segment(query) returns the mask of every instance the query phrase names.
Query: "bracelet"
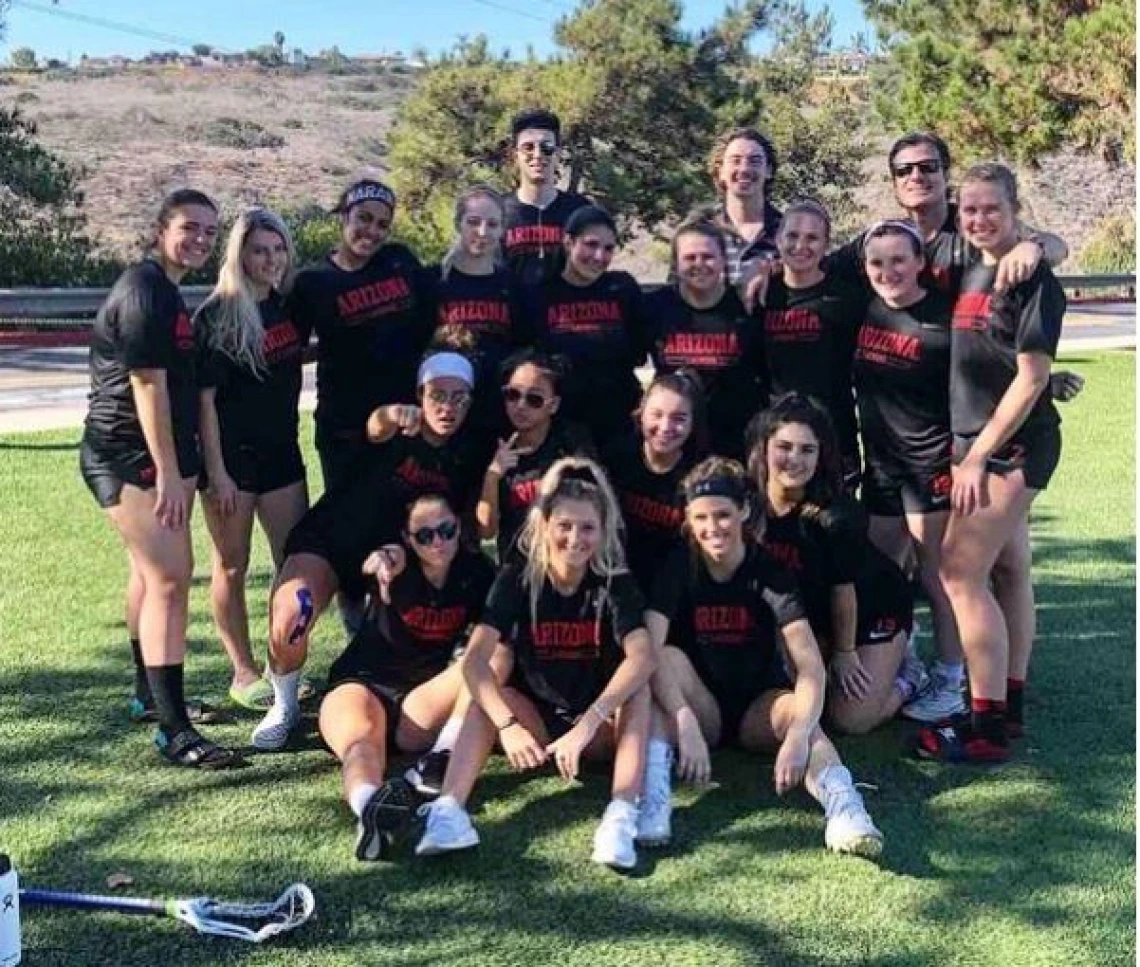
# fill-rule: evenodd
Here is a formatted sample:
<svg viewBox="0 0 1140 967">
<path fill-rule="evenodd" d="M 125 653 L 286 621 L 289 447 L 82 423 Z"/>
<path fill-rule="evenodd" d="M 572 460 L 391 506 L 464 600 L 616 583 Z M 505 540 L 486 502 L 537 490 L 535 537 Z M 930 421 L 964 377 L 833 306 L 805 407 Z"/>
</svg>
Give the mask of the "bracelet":
<svg viewBox="0 0 1140 967">
<path fill-rule="evenodd" d="M 518 718 L 512 715 L 500 726 L 496 726 L 496 730 L 500 733 L 508 729 L 513 726 L 518 724 Z"/>
<path fill-rule="evenodd" d="M 597 704 L 595 704 L 590 706 L 589 711 L 593 712 L 598 718 L 600 726 L 601 725 L 607 724 L 609 720 L 609 716 L 603 713 Z"/>
</svg>

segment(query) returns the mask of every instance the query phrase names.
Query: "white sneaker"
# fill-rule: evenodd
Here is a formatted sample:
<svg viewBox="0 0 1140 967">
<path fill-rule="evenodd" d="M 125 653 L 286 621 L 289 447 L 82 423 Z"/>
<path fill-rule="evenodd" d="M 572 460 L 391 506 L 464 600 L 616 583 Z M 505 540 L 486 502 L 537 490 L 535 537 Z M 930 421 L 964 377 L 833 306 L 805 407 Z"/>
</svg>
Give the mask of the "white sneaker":
<svg viewBox="0 0 1140 967">
<path fill-rule="evenodd" d="M 835 852 L 856 855 L 873 860 L 881 854 L 883 846 L 883 836 L 875 826 L 865 807 L 861 795 L 852 787 L 849 792 L 836 795 L 828 804 L 825 843 L 828 849 Z"/>
<path fill-rule="evenodd" d="M 453 796 L 447 795 L 420 807 L 418 814 L 426 817 L 425 831 L 415 849 L 416 856 L 430 856 L 475 847 L 479 842 L 479 837 L 466 811 Z"/>
<path fill-rule="evenodd" d="M 251 734 L 251 743 L 255 748 L 265 751 L 275 751 L 285 747 L 290 735 L 300 723 L 301 713 L 299 706 L 285 707 L 278 703 L 274 703 Z"/>
<path fill-rule="evenodd" d="M 669 744 L 661 740 L 650 740 L 647 758 L 643 796 L 639 805 L 636 832 L 636 839 L 639 844 L 647 846 L 659 846 L 668 843 L 671 837 L 671 771 L 673 760 L 673 751 Z"/>
<path fill-rule="evenodd" d="M 637 857 L 634 843 L 637 831 L 637 807 L 627 801 L 615 799 L 610 802 L 594 835 L 592 858 L 593 862 L 623 870 L 631 869 L 635 866 Z"/>
<path fill-rule="evenodd" d="M 931 677 L 930 687 L 901 709 L 901 714 L 906 718 L 926 723 L 935 723 L 965 712 L 966 708 L 960 686 L 953 686 L 942 676 L 936 673 Z"/>
</svg>

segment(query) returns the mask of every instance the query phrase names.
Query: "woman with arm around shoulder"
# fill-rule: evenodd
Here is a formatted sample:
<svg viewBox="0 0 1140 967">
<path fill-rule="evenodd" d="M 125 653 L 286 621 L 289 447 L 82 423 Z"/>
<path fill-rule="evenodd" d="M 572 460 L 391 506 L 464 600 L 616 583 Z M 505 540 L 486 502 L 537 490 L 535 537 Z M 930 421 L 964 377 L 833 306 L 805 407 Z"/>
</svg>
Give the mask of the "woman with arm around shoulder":
<svg viewBox="0 0 1140 967">
<path fill-rule="evenodd" d="M 825 843 L 832 850 L 875 857 L 881 851 L 882 837 L 871 821 L 849 773 L 819 725 L 824 700 L 825 674 L 819 650 L 791 576 L 745 533 L 750 511 L 746 471 L 738 462 L 710 456 L 685 478 L 686 519 L 690 548 L 678 548 L 659 576 L 646 615 L 647 627 L 661 658 L 651 686 L 655 701 L 653 735 L 648 748 L 644 799 L 639 825 L 639 840 L 659 844 L 670 837 L 670 770 L 673 746 L 678 749 L 678 776 L 702 785 L 710 779 L 709 747 L 723 743 L 737 745 L 750 752 L 776 752 L 774 775 L 776 792 L 781 795 L 802 784 L 823 805 L 827 819 Z M 796 674 L 794 688 L 790 683 L 781 652 L 781 638 Z"/>
<path fill-rule="evenodd" d="M 130 567 L 126 616 L 135 656 L 136 686 L 131 717 L 158 722 L 155 744 L 170 763 L 199 768 L 224 768 L 238 763 L 238 755 L 204 738 L 192 725 L 182 689 L 189 591 L 193 567 L 189 522 L 200 459 L 197 447 L 199 378 L 195 361 L 201 349 L 178 287 L 185 274 L 204 266 L 216 242 L 218 214 L 215 204 L 201 192 L 183 188 L 167 196 L 158 215 L 153 253 L 119 277 L 98 315 L 92 333 L 90 361 L 92 385 L 80 456 L 83 478 L 126 546 Z"/>
<path fill-rule="evenodd" d="M 962 180 L 959 221 L 967 240 L 982 252 L 982 261 L 967 271 L 954 311 L 950 392 L 954 447 L 952 512 L 943 547 L 941 575 L 957 621 L 969 670 L 972 715 L 948 727 L 924 729 L 918 740 L 918 754 L 947 761 L 1000 762 L 1009 757 L 1009 737 L 1022 734 L 1024 691 L 1033 634 L 1013 634 L 1014 628 L 1033 628 L 1034 604 L 1027 573 L 1019 594 L 1004 593 L 999 604 L 989 584 L 992 569 L 1007 546 L 1022 539 L 1032 501 L 1047 485 L 1060 459 L 1060 420 L 1047 389 L 1065 310 L 1064 293 L 1049 269 L 1041 264 L 1028 279 L 1000 295 L 994 291 L 998 262 L 1017 242 L 1018 187 L 1013 173 L 999 163 L 972 167 Z"/>
<path fill-rule="evenodd" d="M 271 704 L 272 688 L 258 671 L 251 650 L 245 587 L 254 515 L 259 517 L 268 541 L 275 569 L 282 565 L 285 540 L 308 506 L 305 470 L 298 441 L 298 406 L 302 381 L 302 358 L 310 334 L 288 317 L 282 293 L 288 286 L 294 263 L 292 240 L 286 226 L 276 214 L 260 208 L 244 212 L 231 231 L 216 287 L 197 314 L 209 355 L 212 385 L 202 388 L 201 439 L 206 473 L 199 486 L 205 485 L 204 512 L 213 544 L 211 594 L 214 619 L 234 669 L 229 697 L 243 707 L 264 711 Z"/>
<path fill-rule="evenodd" d="M 472 847 L 480 840 L 464 807 L 476 780 L 497 740 L 515 770 L 535 769 L 551 759 L 566 780 L 577 778 L 582 757 L 613 757 L 612 799 L 594 836 L 593 861 L 624 869 L 636 864 L 634 841 L 649 718 L 648 682 L 656 661 L 642 621 L 643 600 L 624 564 L 620 538 L 620 513 L 600 466 L 588 459 L 564 458 L 548 469 L 519 544 L 523 559 L 501 570 L 462 660 L 464 676 L 474 702 L 457 739 L 439 799 L 431 805 L 417 854 L 428 855 Z M 510 686 L 499 685 L 491 660 L 499 646 L 509 649 L 515 664 Z"/>
</svg>

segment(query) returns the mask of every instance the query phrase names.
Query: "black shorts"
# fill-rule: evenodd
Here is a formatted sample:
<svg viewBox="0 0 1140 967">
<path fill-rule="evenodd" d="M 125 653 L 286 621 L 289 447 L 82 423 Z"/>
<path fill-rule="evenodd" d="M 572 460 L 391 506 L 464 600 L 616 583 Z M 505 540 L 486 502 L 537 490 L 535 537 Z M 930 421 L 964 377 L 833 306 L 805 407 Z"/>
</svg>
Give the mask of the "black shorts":
<svg viewBox="0 0 1140 967">
<path fill-rule="evenodd" d="M 868 559 L 856 583 L 858 613 L 856 639 L 856 647 L 869 647 L 891 642 L 901 631 L 909 636 L 913 623 L 914 604 L 911 585 L 903 571 L 891 560 L 872 547 L 868 553 Z"/>
<path fill-rule="evenodd" d="M 507 685 L 522 695 L 532 704 L 542 720 L 549 741 L 552 742 L 562 737 L 580 720 L 584 712 L 558 706 L 535 695 L 519 672 L 514 670 Z"/>
<path fill-rule="evenodd" d="M 1036 490 L 1045 490 L 1059 463 L 1062 446 L 1059 424 L 1045 423 L 1039 425 L 1022 427 L 1014 436 L 987 460 L 986 469 L 993 474 L 1004 476 L 1018 469 L 1022 470 L 1027 487 Z M 954 436 L 954 463 L 959 463 L 965 458 L 976 437 Z"/>
<path fill-rule="evenodd" d="M 951 477 L 949 460 L 938 465 L 923 469 L 909 468 L 896 464 L 875 464 L 868 462 L 863 475 L 861 498 L 867 512 L 872 515 L 890 517 L 901 517 L 907 514 L 926 514 L 950 510 Z"/>
<path fill-rule="evenodd" d="M 223 445 L 223 459 L 227 472 L 239 490 L 260 496 L 305 481 L 306 472 L 299 444 L 295 441 Z M 199 475 L 199 490 L 205 490 L 209 483 L 205 471 Z"/>
<path fill-rule="evenodd" d="M 317 447 L 322 473 L 325 493 L 350 478 L 358 464 L 367 456 L 375 452 L 362 433 L 346 432 L 339 433 L 330 432 L 318 435 Z"/>
<path fill-rule="evenodd" d="M 718 746 L 739 746 L 740 731 L 744 716 L 753 703 L 762 696 L 773 691 L 789 691 L 794 687 L 784 667 L 778 658 L 763 680 L 757 687 L 744 692 L 721 690 L 710 690 L 717 703 L 721 717 L 721 731 Z"/>
<path fill-rule="evenodd" d="M 80 447 L 80 470 L 84 481 L 102 509 L 118 506 L 123 485 L 128 484 L 147 491 L 154 487 L 157 474 L 156 467 L 147 450 L 115 448 L 97 444 L 84 435 Z M 179 457 L 179 470 L 183 479 L 195 476 L 200 470 L 197 457 L 183 456 Z"/>
</svg>

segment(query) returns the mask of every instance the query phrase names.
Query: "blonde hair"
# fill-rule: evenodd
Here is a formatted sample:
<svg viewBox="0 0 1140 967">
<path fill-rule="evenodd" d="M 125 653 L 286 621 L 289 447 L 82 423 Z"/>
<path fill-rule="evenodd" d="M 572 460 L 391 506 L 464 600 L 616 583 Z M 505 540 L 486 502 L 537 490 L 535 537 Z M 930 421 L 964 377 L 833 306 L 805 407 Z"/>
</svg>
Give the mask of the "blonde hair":
<svg viewBox="0 0 1140 967">
<path fill-rule="evenodd" d="M 556 460 L 542 477 L 537 498 L 528 513 L 519 538 L 519 548 L 524 556 L 523 581 L 528 590 L 532 623 L 537 623 L 537 605 L 544 581 L 550 575 L 550 563 L 547 537 L 550 518 L 557 504 L 564 500 L 578 500 L 591 504 L 598 512 L 602 529 L 602 543 L 588 565 L 590 570 L 606 579 L 607 588 L 612 577 L 627 571 L 623 545 L 623 523 L 617 499 L 602 468 L 594 461 L 585 457 L 571 456 Z"/>
<path fill-rule="evenodd" d="M 271 231 L 279 236 L 285 244 L 287 261 L 281 289 L 288 290 L 295 263 L 295 248 L 288 228 L 279 216 L 267 209 L 255 208 L 242 213 L 231 229 L 215 287 L 199 310 L 199 314 L 210 312 L 210 325 L 206 328 L 211 345 L 237 363 L 262 376 L 267 368 L 264 353 L 264 329 L 254 288 L 245 271 L 242 259 L 243 248 L 250 235 L 257 230 Z"/>
<path fill-rule="evenodd" d="M 505 204 L 503 196 L 495 190 L 487 186 L 477 185 L 461 193 L 456 200 L 453 222 L 456 233 L 448 250 L 441 261 L 441 277 L 445 282 L 448 278 L 461 249 L 461 239 L 460 232 L 462 221 L 466 214 L 468 204 L 478 198 L 487 198 L 499 209 L 501 218 L 505 221 Z M 498 262 L 501 249 L 497 249 L 494 258 Z"/>
</svg>

